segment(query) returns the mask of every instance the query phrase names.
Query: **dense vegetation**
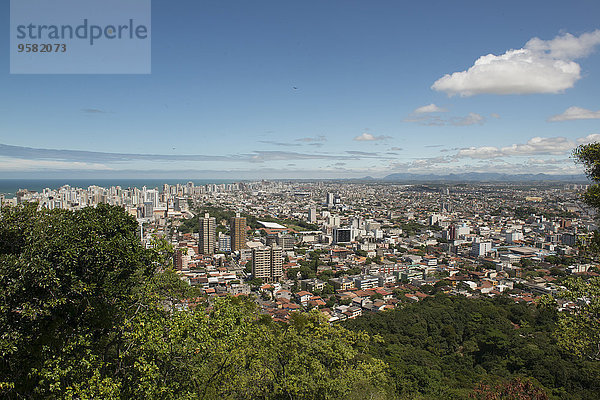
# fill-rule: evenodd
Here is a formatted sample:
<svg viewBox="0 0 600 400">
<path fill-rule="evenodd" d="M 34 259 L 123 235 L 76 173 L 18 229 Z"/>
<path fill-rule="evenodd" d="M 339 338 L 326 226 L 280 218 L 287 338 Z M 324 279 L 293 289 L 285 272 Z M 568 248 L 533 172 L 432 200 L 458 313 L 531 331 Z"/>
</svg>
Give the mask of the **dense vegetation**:
<svg viewBox="0 0 600 400">
<path fill-rule="evenodd" d="M 342 325 L 329 325 L 318 312 L 293 314 L 290 324 L 273 323 L 270 317 L 259 314 L 253 301 L 246 298 L 223 297 L 208 304 L 170 269 L 170 247 L 158 240 L 151 249 L 145 249 L 138 240 L 136 221 L 119 208 L 103 205 L 74 212 L 37 210 L 35 204 L 3 209 L 0 218 L 0 331 L 0 398 L 226 399 L 364 399 L 514 398 L 513 393 L 527 393 L 528 398 L 598 399 L 600 363 L 589 355 L 589 343 L 573 339 L 591 317 L 593 325 L 596 308 L 587 309 L 583 319 L 560 319 L 552 307 L 520 305 L 509 299 L 469 299 L 439 295 L 394 311 L 368 315 Z M 556 336 L 557 323 L 564 329 L 565 336 Z M 508 393 L 502 397 L 488 397 L 499 393 Z M 316 252 L 308 263 L 319 258 Z"/>
<path fill-rule="evenodd" d="M 345 324 L 351 329 L 381 335 L 384 340 L 371 348 L 371 354 L 389 364 L 389 372 L 396 385 L 396 392 L 400 397 L 437 399 L 466 398 L 478 382 L 497 382 L 503 379 L 522 377 L 530 377 L 554 399 L 597 399 L 600 394 L 600 363 L 575 356 L 559 347 L 554 334 L 557 324 L 557 312 L 552 308 L 515 303 L 512 299 L 504 297 L 493 299 L 472 299 L 456 296 L 438 295 L 394 311 L 367 315 Z"/>
</svg>

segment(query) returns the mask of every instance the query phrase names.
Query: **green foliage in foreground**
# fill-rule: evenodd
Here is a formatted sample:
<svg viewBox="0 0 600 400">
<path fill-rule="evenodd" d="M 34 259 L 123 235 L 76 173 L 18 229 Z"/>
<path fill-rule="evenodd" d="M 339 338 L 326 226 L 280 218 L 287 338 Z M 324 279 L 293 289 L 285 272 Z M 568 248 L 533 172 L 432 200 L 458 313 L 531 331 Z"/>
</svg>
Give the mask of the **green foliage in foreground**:
<svg viewBox="0 0 600 400">
<path fill-rule="evenodd" d="M 151 274 L 153 253 L 143 250 L 136 232 L 138 223 L 118 208 L 103 206 L 74 213 L 61 210 L 37 211 L 34 203 L 23 207 L 3 209 L 0 219 L 0 322 L 0 386 L 10 389 L 8 393 L 36 397 L 62 390 L 67 386 L 93 378 L 94 367 L 116 359 L 122 332 L 118 327 L 127 319 L 135 289 Z"/>
<path fill-rule="evenodd" d="M 579 146 L 573 150 L 573 155 L 577 163 L 583 166 L 587 177 L 594 182 L 583 194 L 583 200 L 589 205 L 597 209 L 600 209 L 600 143 L 595 142 Z"/>
<path fill-rule="evenodd" d="M 3 209 L 0 219 L 0 283 L 3 289 L 0 301 L 0 398 L 141 399 L 330 399 L 362 397 L 385 398 L 387 383 L 384 363 L 366 354 L 373 339 L 366 334 L 331 326 L 317 313 L 295 315 L 291 324 L 281 325 L 258 315 L 254 303 L 247 299 L 221 298 L 209 308 L 187 309 L 180 300 L 197 295 L 170 269 L 161 272 L 169 259 L 162 246 L 148 251 L 142 247 L 136 235 L 137 223 L 118 208 L 103 205 L 77 212 L 37 210 L 34 204 L 23 207 Z"/>
<path fill-rule="evenodd" d="M 402 398 L 427 399 L 458 399 L 467 398 L 475 385 L 487 381 L 492 386 L 503 380 L 524 377 L 531 379 L 553 399 L 596 399 L 600 397 L 600 363 L 578 357 L 562 349 L 555 337 L 558 316 L 555 309 L 517 304 L 508 298 L 484 299 L 472 299 L 456 296 L 439 295 L 395 311 L 368 315 L 345 324 L 347 328 L 379 334 L 384 340 L 370 349 L 372 355 L 388 363 L 392 381 L 396 383 L 396 394 Z"/>
<path fill-rule="evenodd" d="M 559 316 L 558 327 L 556 331 L 556 335 L 561 346 L 572 352 L 578 356 L 587 358 L 591 360 L 600 361 L 600 278 L 595 277 L 586 281 L 579 279 L 570 279 L 565 282 L 567 290 L 562 293 L 560 297 L 574 302 L 578 306 L 575 310 L 563 313 Z"/>
</svg>

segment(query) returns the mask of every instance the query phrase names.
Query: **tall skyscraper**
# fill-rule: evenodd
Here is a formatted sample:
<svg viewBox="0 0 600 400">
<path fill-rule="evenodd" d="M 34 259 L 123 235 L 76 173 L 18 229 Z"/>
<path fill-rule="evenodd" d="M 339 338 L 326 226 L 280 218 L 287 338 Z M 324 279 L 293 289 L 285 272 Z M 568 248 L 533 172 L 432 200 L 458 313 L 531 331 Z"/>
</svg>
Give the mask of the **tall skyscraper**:
<svg viewBox="0 0 600 400">
<path fill-rule="evenodd" d="M 279 281 L 283 274 L 283 263 L 282 248 L 273 246 L 271 249 L 271 276 L 274 281 Z"/>
<path fill-rule="evenodd" d="M 201 254 L 210 255 L 214 254 L 215 244 L 216 221 L 214 217 L 210 217 L 209 213 L 205 213 L 204 218 L 199 218 L 199 251 Z"/>
<path fill-rule="evenodd" d="M 279 281 L 283 274 L 283 267 L 282 250 L 280 247 L 272 246 L 260 246 L 252 249 L 252 274 L 254 278 L 260 278 L 267 282 Z"/>
<path fill-rule="evenodd" d="M 235 217 L 231 218 L 230 225 L 231 247 L 232 252 L 238 251 L 246 247 L 246 218 L 240 216 L 240 213 L 236 213 Z"/>
</svg>

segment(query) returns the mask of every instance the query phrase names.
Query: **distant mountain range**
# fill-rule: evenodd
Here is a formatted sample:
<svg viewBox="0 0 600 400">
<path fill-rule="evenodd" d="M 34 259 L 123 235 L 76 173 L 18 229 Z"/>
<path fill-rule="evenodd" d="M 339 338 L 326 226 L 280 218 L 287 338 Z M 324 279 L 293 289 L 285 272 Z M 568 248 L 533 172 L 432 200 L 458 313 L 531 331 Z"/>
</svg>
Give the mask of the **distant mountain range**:
<svg viewBox="0 0 600 400">
<path fill-rule="evenodd" d="M 534 181 L 538 182 L 543 181 L 581 183 L 589 183 L 588 178 L 584 174 L 572 175 L 555 175 L 539 173 L 540 174 L 514 174 L 492 173 L 465 172 L 467 173 L 450 174 L 446 175 L 426 174 L 398 173 L 391 174 L 379 179 L 371 177 L 365 177 L 364 180 L 370 180 L 396 182 L 432 181 L 439 182 L 529 182 Z"/>
</svg>

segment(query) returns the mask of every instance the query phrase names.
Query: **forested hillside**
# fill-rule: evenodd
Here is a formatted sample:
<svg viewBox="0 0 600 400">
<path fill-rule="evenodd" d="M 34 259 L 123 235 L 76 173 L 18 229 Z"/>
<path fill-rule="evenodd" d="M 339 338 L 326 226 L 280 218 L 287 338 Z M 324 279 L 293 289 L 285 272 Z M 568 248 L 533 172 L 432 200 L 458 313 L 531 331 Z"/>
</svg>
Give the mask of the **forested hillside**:
<svg viewBox="0 0 600 400">
<path fill-rule="evenodd" d="M 366 315 L 345 324 L 351 329 L 380 335 L 384 339 L 371 348 L 370 354 L 388 363 L 392 381 L 396 383 L 396 391 L 399 396 L 410 398 L 466 398 L 477 383 L 493 383 L 516 378 L 531 378 L 533 382 L 543 388 L 552 399 L 597 399 L 600 395 L 600 362 L 576 357 L 560 348 L 554 335 L 557 324 L 557 314 L 554 308 L 514 303 L 513 299 L 502 297 L 494 299 L 472 299 L 456 296 L 438 295 L 407 307 L 389 312 Z"/>
</svg>

